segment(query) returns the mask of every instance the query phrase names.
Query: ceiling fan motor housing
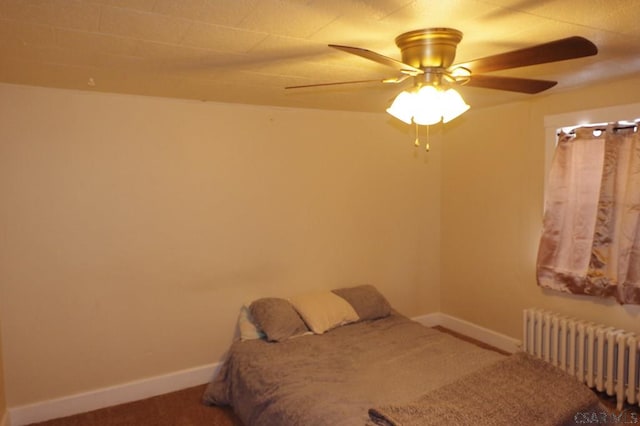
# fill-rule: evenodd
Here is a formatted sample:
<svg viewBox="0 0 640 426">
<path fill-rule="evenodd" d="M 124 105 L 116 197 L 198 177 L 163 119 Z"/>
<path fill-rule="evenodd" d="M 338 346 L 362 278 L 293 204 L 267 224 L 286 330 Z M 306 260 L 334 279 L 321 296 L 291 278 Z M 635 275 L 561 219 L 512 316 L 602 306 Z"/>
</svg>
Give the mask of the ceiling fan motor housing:
<svg viewBox="0 0 640 426">
<path fill-rule="evenodd" d="M 400 48 L 402 57 L 402 62 L 420 69 L 433 68 L 448 68 L 453 64 L 455 57 L 457 46 L 462 39 L 462 32 L 449 28 L 430 28 L 407 32 L 400 35 L 395 39 L 396 45 Z"/>
</svg>

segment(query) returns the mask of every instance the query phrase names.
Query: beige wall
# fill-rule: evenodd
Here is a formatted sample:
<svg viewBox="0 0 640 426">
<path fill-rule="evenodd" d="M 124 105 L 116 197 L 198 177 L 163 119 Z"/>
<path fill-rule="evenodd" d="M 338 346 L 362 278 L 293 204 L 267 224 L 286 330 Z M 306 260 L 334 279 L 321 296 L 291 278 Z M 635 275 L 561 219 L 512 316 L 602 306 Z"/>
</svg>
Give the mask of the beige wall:
<svg viewBox="0 0 640 426">
<path fill-rule="evenodd" d="M 543 291 L 535 285 L 535 259 L 542 215 L 545 151 L 543 116 L 640 101 L 634 90 L 640 78 L 470 112 L 445 127 L 441 141 L 436 133 L 429 155 L 413 149 L 410 136 L 382 114 L 364 114 L 227 105 L 0 85 L 0 190 L 4 202 L 0 215 L 4 244 L 0 246 L 0 308 L 2 315 L 6 393 L 9 406 L 17 406 L 216 362 L 231 341 L 237 310 L 243 302 L 265 295 L 286 296 L 309 290 L 369 282 L 378 286 L 397 308 L 409 316 L 441 311 L 519 338 L 522 308 L 537 306 L 638 331 L 638 307 L 619 307 L 613 302 Z"/>
<path fill-rule="evenodd" d="M 444 135 L 442 165 L 442 226 L 441 303 L 443 312 L 456 316 L 517 338 L 521 338 L 521 310 L 528 307 L 539 307 L 640 332 L 640 308 L 636 306 L 619 307 L 615 302 L 596 298 L 566 295 L 537 288 L 535 277 L 535 263 L 543 210 L 545 154 L 544 116 L 640 102 L 640 93 L 636 89 L 640 83 L 637 79 L 601 85 L 582 90 L 535 98 L 530 101 L 470 112 L 464 116 Z"/>
<path fill-rule="evenodd" d="M 0 220 L 4 240 L 0 248 L 0 287 L 8 405 L 12 407 L 216 362 L 229 345 L 240 304 L 261 296 L 286 296 L 309 290 L 369 283 L 376 285 L 407 316 L 439 311 L 439 148 L 436 137 L 430 155 L 413 150 L 412 139 L 383 114 L 363 114 L 229 105 L 0 85 L 0 193 L 4 194 Z"/>
</svg>

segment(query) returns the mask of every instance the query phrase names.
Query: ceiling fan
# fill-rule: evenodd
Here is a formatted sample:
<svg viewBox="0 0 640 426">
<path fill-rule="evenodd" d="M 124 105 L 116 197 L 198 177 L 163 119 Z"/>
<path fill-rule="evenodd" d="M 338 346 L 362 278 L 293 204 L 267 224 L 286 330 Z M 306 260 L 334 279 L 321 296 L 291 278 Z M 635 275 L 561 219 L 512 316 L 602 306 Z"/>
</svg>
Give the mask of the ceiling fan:
<svg viewBox="0 0 640 426">
<path fill-rule="evenodd" d="M 333 48 L 371 60 L 395 69 L 399 75 L 381 80 L 362 80 L 289 86 L 285 89 L 293 89 L 358 83 L 377 82 L 398 84 L 412 77 L 414 81 L 413 89 L 408 92 L 402 92 L 387 111 L 398 118 L 410 124 L 434 124 L 441 120 L 445 122 L 458 116 L 469 108 L 455 91 L 458 99 L 452 100 L 442 98 L 440 94 L 450 92 L 453 86 L 460 85 L 532 94 L 538 93 L 557 85 L 555 81 L 488 75 L 483 73 L 584 57 L 597 54 L 597 47 L 590 41 L 584 38 L 575 36 L 457 64 L 454 63 L 457 46 L 462 39 L 462 32 L 449 28 L 429 28 L 403 33 L 394 39 L 401 52 L 402 60 L 400 61 L 363 48 L 329 44 Z M 443 115 L 435 112 L 428 117 L 424 116 L 426 102 L 421 102 L 419 108 L 422 112 L 416 115 L 418 95 L 422 92 L 426 93 L 422 98 L 430 98 L 433 105 L 451 102 L 458 105 L 457 109 L 462 111 L 452 116 L 455 112 Z M 405 101 L 401 102 L 399 98 L 405 93 L 413 96 L 404 96 Z M 399 115 L 393 113 L 395 102 L 399 103 L 395 111 Z"/>
</svg>

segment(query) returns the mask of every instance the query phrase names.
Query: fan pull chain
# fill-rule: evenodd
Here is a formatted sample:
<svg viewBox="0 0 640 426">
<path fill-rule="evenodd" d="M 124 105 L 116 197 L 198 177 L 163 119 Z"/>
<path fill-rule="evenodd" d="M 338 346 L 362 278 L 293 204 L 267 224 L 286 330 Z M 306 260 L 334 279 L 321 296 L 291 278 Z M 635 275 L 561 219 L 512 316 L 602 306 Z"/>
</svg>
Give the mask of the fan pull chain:
<svg viewBox="0 0 640 426">
<path fill-rule="evenodd" d="M 430 146 L 429 142 L 430 138 L 429 131 L 429 126 L 427 126 L 427 139 L 425 147 L 425 151 L 428 152 L 430 151 Z"/>
<path fill-rule="evenodd" d="M 419 147 L 420 146 L 419 133 L 419 126 L 416 122 L 415 125 L 415 139 L 414 143 L 415 147 Z M 425 126 L 427 127 L 427 140 L 425 146 L 425 151 L 428 152 L 430 151 L 430 147 L 429 140 L 430 140 L 429 135 L 429 126 Z"/>
</svg>

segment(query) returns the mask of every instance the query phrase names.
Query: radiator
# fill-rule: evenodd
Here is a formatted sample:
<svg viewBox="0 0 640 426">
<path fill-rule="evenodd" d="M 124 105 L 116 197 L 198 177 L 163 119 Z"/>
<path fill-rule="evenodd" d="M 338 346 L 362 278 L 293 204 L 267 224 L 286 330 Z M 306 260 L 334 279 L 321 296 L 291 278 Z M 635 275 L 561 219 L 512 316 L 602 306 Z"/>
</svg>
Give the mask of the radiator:
<svg viewBox="0 0 640 426">
<path fill-rule="evenodd" d="M 615 396 L 618 410 L 622 409 L 624 402 L 634 405 L 639 405 L 639 396 L 640 353 L 639 348 L 640 338 L 633 333 L 594 323 L 564 316 L 539 309 L 526 309 L 523 313 L 523 351 L 542 359 L 565 371 L 590 387 L 611 396 Z"/>
</svg>

